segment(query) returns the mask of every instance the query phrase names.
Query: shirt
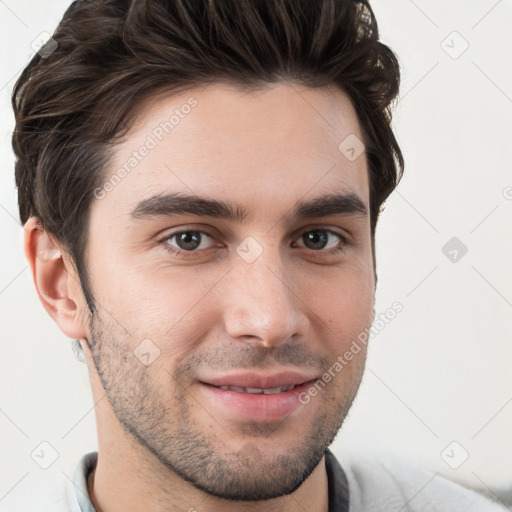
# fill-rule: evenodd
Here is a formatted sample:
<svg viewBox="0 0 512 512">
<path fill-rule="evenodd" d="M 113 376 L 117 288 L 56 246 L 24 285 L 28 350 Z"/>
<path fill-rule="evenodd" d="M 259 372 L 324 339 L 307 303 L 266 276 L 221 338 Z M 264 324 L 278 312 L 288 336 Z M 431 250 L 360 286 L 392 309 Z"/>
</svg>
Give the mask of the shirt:
<svg viewBox="0 0 512 512">
<path fill-rule="evenodd" d="M 370 457 L 359 454 L 344 458 L 343 468 L 330 450 L 325 451 L 325 461 L 328 485 L 329 512 L 506 512 L 508 508 L 477 493 L 459 485 L 398 456 Z M 75 469 L 72 482 L 66 479 L 63 485 L 54 490 L 45 489 L 31 495 L 29 501 L 19 504 L 20 508 L 10 509 L 14 512 L 95 512 L 88 495 L 87 478 L 97 463 L 97 452 L 89 452 L 82 457 Z"/>
</svg>

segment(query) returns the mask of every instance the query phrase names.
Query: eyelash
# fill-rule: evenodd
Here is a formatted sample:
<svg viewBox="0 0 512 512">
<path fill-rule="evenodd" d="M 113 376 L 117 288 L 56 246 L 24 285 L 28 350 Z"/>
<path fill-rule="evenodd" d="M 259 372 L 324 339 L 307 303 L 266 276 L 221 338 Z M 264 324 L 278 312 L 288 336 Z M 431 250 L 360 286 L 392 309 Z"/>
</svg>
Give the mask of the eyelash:
<svg viewBox="0 0 512 512">
<path fill-rule="evenodd" d="M 213 235 L 206 231 L 199 229 L 192 229 L 188 230 L 182 230 L 167 235 L 158 242 L 163 244 L 167 244 L 166 251 L 176 256 L 189 257 L 184 255 L 189 254 L 198 253 L 202 251 L 209 250 L 207 249 L 185 251 L 187 250 L 182 250 L 168 244 L 166 243 L 176 236 L 185 233 L 199 233 L 213 239 Z M 311 252 L 332 255 L 338 254 L 346 252 L 347 247 L 351 243 L 341 234 L 331 230 L 323 228 L 313 228 L 302 232 L 299 237 L 300 238 L 305 234 L 316 231 L 320 231 L 326 233 L 331 234 L 339 238 L 341 243 L 337 246 L 328 250 L 320 249 L 318 250 L 310 249 Z M 307 249 L 309 248 L 305 247 L 303 248 Z"/>
</svg>

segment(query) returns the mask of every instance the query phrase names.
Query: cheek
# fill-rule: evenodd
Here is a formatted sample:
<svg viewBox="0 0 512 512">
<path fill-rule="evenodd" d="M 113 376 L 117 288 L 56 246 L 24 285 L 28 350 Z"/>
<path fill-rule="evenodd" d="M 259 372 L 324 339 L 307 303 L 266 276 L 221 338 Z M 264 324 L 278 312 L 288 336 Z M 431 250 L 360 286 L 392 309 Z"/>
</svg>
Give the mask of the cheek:
<svg viewBox="0 0 512 512">
<path fill-rule="evenodd" d="M 114 269 L 117 275 L 104 276 L 104 285 L 98 295 L 98 301 L 115 321 L 119 335 L 130 341 L 134 348 L 149 338 L 159 352 L 158 361 L 173 361 L 184 356 L 203 339 L 208 331 L 209 319 L 214 312 L 210 295 L 218 280 L 211 276 L 199 276 L 188 271 L 174 269 L 166 272 L 156 268 L 119 268 Z M 146 341 L 146 345 L 151 349 L 151 344 Z"/>
<path fill-rule="evenodd" d="M 316 324 L 316 328 L 321 335 L 323 348 L 328 351 L 331 360 L 335 361 L 338 357 L 353 349 L 358 354 L 353 356 L 355 363 L 351 363 L 352 369 L 361 368 L 364 362 L 367 347 L 357 341 L 362 333 L 367 332 L 372 323 L 374 304 L 374 287 L 373 268 L 368 268 L 365 264 L 355 263 L 338 268 L 322 275 L 317 274 L 314 279 L 314 288 L 309 287 L 310 292 L 306 295 L 310 318 Z M 354 341 L 358 343 L 359 347 L 353 345 Z M 310 291 L 316 289 L 316 294 Z"/>
<path fill-rule="evenodd" d="M 317 272 L 308 279 L 303 279 L 305 290 L 304 295 L 319 316 L 324 319 L 328 319 L 330 323 L 350 326 L 365 325 L 372 321 L 375 285 L 373 269 L 359 261 L 355 261 L 342 267 L 334 267 L 325 272 Z"/>
</svg>

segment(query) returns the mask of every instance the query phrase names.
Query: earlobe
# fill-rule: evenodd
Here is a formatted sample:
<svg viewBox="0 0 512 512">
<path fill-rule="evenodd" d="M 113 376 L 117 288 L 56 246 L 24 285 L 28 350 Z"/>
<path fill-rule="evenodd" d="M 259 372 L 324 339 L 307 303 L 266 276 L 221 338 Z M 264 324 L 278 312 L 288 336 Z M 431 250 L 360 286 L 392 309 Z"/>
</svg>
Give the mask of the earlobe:
<svg viewBox="0 0 512 512">
<path fill-rule="evenodd" d="M 84 338 L 86 333 L 82 324 L 77 294 L 80 289 L 78 278 L 72 273 L 68 273 L 69 261 L 65 260 L 65 255 L 52 238 L 42 227 L 37 218 L 31 217 L 24 226 L 25 231 L 24 238 L 24 249 L 26 257 L 30 266 L 37 293 L 44 307 L 66 336 L 76 339 Z"/>
</svg>

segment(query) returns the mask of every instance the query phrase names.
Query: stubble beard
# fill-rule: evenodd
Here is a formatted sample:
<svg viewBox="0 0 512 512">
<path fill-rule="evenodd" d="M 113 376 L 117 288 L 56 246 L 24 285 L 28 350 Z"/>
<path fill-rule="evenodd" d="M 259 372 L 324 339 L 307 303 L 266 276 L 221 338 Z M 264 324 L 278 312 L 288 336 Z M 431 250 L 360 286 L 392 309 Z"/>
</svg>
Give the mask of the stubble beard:
<svg viewBox="0 0 512 512">
<path fill-rule="evenodd" d="M 210 434 L 198 426 L 190 411 L 200 406 L 188 394 L 181 369 L 168 373 L 169 392 L 164 394 L 151 368 L 143 365 L 133 354 L 134 346 L 127 337 L 123 340 L 121 330 L 112 322 L 108 326 L 97 313 L 90 318 L 91 348 L 93 362 L 115 416 L 126 434 L 157 458 L 164 467 L 207 494 L 220 498 L 247 502 L 265 500 L 288 495 L 295 491 L 315 469 L 339 430 L 356 395 L 361 379 L 362 369 L 356 383 L 343 390 L 329 385 L 303 407 L 308 407 L 321 399 L 322 404 L 315 404 L 319 412 L 313 419 L 306 435 L 283 454 L 273 440 L 287 429 L 286 419 L 272 423 L 246 422 L 236 427 L 237 445 L 241 434 L 247 438 L 240 449 L 229 447 L 234 434 L 214 418 L 214 413 L 207 410 L 218 432 Z"/>
</svg>

